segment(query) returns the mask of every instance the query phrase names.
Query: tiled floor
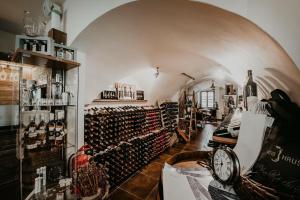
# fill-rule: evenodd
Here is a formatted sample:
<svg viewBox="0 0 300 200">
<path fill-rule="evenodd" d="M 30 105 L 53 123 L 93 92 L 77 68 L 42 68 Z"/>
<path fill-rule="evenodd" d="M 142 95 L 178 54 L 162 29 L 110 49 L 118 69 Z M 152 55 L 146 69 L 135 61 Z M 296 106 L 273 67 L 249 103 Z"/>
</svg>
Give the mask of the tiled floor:
<svg viewBox="0 0 300 200">
<path fill-rule="evenodd" d="M 164 163 L 166 159 L 177 153 L 185 151 L 210 150 L 207 146 L 208 140 L 210 140 L 212 136 L 215 126 L 208 124 L 205 128 L 199 131 L 199 132 L 191 142 L 186 144 L 178 144 L 174 147 L 167 150 L 157 158 L 155 159 L 149 164 L 139 171 L 133 176 L 125 182 L 110 195 L 110 200 L 155 200 L 158 190 L 158 182 L 161 171 Z"/>
</svg>

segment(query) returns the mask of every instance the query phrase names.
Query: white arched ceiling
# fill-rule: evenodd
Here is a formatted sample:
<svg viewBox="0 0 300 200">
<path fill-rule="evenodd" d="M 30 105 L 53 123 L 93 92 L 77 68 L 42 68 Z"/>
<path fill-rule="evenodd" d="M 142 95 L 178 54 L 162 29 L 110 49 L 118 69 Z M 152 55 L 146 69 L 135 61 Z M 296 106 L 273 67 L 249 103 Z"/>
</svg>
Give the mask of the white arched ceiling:
<svg viewBox="0 0 300 200">
<path fill-rule="evenodd" d="M 140 0 L 120 6 L 108 12 L 91 23 L 87 28 L 82 31 L 73 44 L 82 51 L 86 53 L 86 81 L 85 102 L 88 103 L 97 96 L 100 91 L 112 85 L 116 81 L 124 81 L 134 83 L 146 92 L 146 97 L 153 102 L 157 99 L 171 97 L 189 80 L 180 73 L 184 72 L 193 76 L 198 80 L 209 77 L 214 78 L 215 71 L 223 70 L 233 77 L 236 83 L 242 85 L 247 69 L 253 69 L 263 96 L 267 95 L 271 90 L 278 87 L 284 89 L 294 98 L 300 95 L 295 89 L 299 88 L 299 71 L 294 63 L 281 47 L 268 35 L 254 24 L 244 18 L 232 13 L 210 5 L 197 2 L 178 0 Z M 160 67 L 160 75 L 157 80 L 154 75 L 154 67 Z M 279 80 L 276 84 L 272 79 Z"/>
</svg>

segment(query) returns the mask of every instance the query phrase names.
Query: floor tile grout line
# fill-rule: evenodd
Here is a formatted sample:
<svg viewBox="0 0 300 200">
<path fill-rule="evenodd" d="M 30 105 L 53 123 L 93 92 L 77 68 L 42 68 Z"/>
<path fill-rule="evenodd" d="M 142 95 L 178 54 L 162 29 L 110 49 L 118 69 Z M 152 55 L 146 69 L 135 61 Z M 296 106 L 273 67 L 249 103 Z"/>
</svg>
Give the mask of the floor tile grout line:
<svg viewBox="0 0 300 200">
<path fill-rule="evenodd" d="M 121 190 L 128 193 L 129 194 L 137 198 L 138 199 L 142 200 L 143 199 L 134 194 L 124 189 L 120 188 L 119 189 Z"/>
<path fill-rule="evenodd" d="M 156 183 L 156 184 L 148 194 L 146 198 L 145 199 L 147 200 L 148 198 L 155 189 L 155 187 L 158 187 L 158 183 Z"/>
</svg>

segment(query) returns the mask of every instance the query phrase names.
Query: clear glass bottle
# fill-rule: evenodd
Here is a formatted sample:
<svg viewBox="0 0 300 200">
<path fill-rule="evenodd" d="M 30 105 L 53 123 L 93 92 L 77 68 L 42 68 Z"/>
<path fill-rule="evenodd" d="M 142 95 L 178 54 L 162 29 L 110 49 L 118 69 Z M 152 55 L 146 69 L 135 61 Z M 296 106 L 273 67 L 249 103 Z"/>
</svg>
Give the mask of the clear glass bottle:
<svg viewBox="0 0 300 200">
<path fill-rule="evenodd" d="M 24 33 L 28 36 L 34 36 L 36 35 L 35 28 L 36 30 L 36 25 L 33 19 L 32 14 L 30 11 L 24 11 L 23 21 L 23 25 Z"/>
<path fill-rule="evenodd" d="M 251 98 L 252 97 L 256 97 L 257 99 L 257 84 L 253 81 L 252 70 L 248 70 L 248 74 L 247 81 L 244 87 L 244 106 L 246 109 L 247 110 L 249 109 L 249 105 L 248 105 Z"/>
</svg>

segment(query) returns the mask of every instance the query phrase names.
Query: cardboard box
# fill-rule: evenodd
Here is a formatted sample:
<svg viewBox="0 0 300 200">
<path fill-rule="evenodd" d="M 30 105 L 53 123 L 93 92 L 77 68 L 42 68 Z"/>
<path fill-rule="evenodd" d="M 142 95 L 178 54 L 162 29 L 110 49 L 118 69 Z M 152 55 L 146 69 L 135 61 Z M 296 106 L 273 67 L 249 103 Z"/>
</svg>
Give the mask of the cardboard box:
<svg viewBox="0 0 300 200">
<path fill-rule="evenodd" d="M 58 44 L 61 44 L 66 45 L 67 41 L 67 33 L 61 31 L 53 28 L 48 32 L 48 36 L 52 38 L 53 38 L 54 42 Z"/>
</svg>

